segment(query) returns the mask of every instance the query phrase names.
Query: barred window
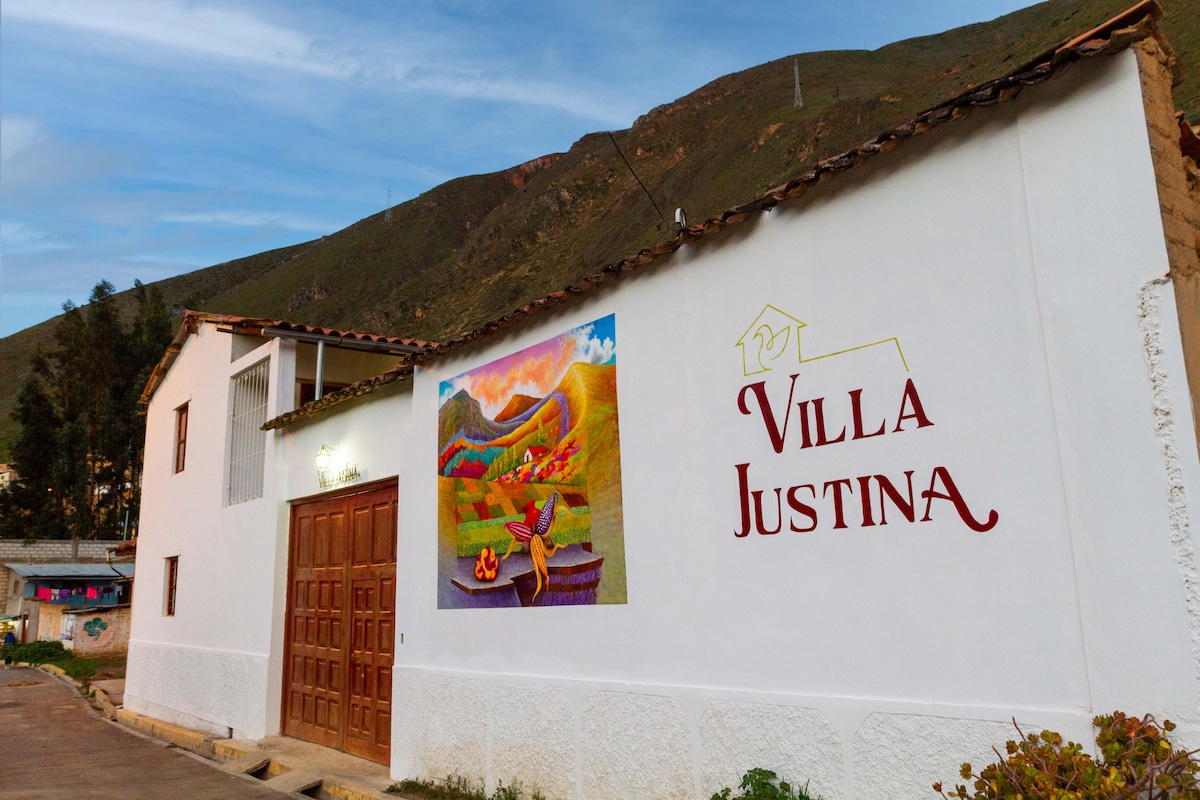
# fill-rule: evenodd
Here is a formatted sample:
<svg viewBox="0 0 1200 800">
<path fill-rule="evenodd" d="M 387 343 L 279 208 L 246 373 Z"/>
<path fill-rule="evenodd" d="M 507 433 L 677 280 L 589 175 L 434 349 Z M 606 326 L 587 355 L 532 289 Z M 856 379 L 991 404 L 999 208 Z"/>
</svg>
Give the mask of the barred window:
<svg viewBox="0 0 1200 800">
<path fill-rule="evenodd" d="M 263 493 L 265 454 L 267 434 L 260 428 L 266 421 L 268 390 L 269 358 L 232 377 L 230 441 L 230 455 L 227 504 L 232 505 L 261 497 Z"/>
</svg>

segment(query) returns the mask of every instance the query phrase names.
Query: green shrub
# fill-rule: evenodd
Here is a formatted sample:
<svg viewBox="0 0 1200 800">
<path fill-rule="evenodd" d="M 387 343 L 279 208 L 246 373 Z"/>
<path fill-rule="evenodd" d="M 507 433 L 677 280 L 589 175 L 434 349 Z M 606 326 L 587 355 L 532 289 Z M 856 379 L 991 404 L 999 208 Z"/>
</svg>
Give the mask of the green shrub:
<svg viewBox="0 0 1200 800">
<path fill-rule="evenodd" d="M 961 779 L 973 781 L 973 792 L 962 784 L 945 793 L 940 782 L 933 785 L 933 789 L 944 798 L 959 800 L 1125 800 L 1200 800 L 1200 764 L 1193 757 L 1195 753 L 1176 749 L 1165 735 L 1176 727 L 1168 720 L 1160 728 L 1150 714 L 1140 719 L 1116 711 L 1112 715 L 1095 717 L 1093 723 L 1099 730 L 1095 741 L 1102 760 L 1097 761 L 1077 743 L 1064 742 L 1060 734 L 1050 731 L 1026 734 L 1017 726 L 1021 741 L 1009 741 L 1006 746 L 1007 757 L 975 773 L 970 763 L 964 763 L 960 771 Z"/>
<path fill-rule="evenodd" d="M 496 791 L 490 797 L 485 793 L 482 781 L 472 781 L 462 776 L 447 776 L 442 782 L 418 779 L 405 779 L 393 784 L 384 791 L 390 794 L 402 795 L 429 800 L 524 800 L 525 796 L 518 782 L 508 787 L 499 781 Z M 534 789 L 528 800 L 543 800 L 541 793 Z"/>
<path fill-rule="evenodd" d="M 27 662 L 34 665 L 66 659 L 69 655 L 60 641 L 35 641 L 24 644 L 16 644 L 8 645 L 0 649 L 5 657 L 11 657 L 14 662 Z"/>
<path fill-rule="evenodd" d="M 732 790 L 727 787 L 712 796 L 712 800 L 821 800 L 819 795 L 815 798 L 808 794 L 808 783 L 802 788 L 797 789 L 785 781 L 777 780 L 777 775 L 772 771 L 755 767 L 744 774 L 740 784 L 741 794 L 732 797 Z"/>
</svg>

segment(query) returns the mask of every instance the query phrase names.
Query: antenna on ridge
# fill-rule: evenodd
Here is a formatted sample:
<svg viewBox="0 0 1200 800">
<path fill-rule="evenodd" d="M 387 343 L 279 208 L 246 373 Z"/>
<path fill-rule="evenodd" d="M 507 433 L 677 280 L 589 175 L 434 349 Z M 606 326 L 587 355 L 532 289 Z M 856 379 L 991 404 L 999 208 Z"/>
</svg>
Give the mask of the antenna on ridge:
<svg viewBox="0 0 1200 800">
<path fill-rule="evenodd" d="M 389 185 L 387 195 L 387 206 L 385 210 L 384 219 L 385 222 L 390 222 L 392 218 L 392 197 Z"/>
<path fill-rule="evenodd" d="M 794 60 L 794 73 L 795 83 L 794 104 L 794 108 L 803 108 L 804 106 L 801 89 L 800 75 L 798 65 L 798 60 Z"/>
</svg>

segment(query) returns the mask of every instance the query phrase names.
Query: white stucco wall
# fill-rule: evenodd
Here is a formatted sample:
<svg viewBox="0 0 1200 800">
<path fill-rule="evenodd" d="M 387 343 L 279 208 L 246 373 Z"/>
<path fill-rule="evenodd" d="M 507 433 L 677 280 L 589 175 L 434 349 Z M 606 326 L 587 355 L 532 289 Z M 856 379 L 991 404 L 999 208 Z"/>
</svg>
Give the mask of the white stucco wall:
<svg viewBox="0 0 1200 800">
<path fill-rule="evenodd" d="M 272 358 L 268 399 L 269 415 L 292 408 L 293 343 L 273 339 L 231 362 L 234 335 L 219 332 L 214 324 L 201 324 L 195 334 L 187 338 L 173 368 L 159 387 L 148 412 L 142 508 L 125 702 L 127 708 L 206 729 L 259 737 L 278 729 L 279 699 L 269 697 L 269 675 L 278 598 L 284 589 L 270 579 L 282 557 L 286 566 L 286 523 L 279 523 L 281 503 L 272 471 L 274 440 L 268 436 L 263 497 L 231 506 L 225 505 L 231 377 L 265 358 Z M 187 401 L 189 407 L 185 470 L 173 472 L 175 409 Z M 179 557 L 175 616 L 165 616 L 166 557 Z"/>
<path fill-rule="evenodd" d="M 1177 330 L 1162 322 L 1161 357 L 1147 359 L 1143 293 L 1148 285 L 1170 318 L 1170 287 L 1153 284 L 1167 269 L 1134 55 L 1085 64 L 1011 104 L 981 112 L 839 179 L 834 185 L 694 247 L 620 285 L 419 370 L 411 390 L 297 427 L 307 458 L 324 433 L 369 425 L 377 456 L 394 447 L 400 487 L 398 594 L 393 774 L 457 774 L 537 784 L 552 797 L 706 797 L 754 766 L 766 766 L 831 798 L 921 797 L 968 758 L 984 764 L 1012 733 L 1011 719 L 1090 742 L 1090 716 L 1115 709 L 1171 717 L 1185 742 L 1199 744 L 1194 623 L 1185 594 L 1198 484 L 1195 446 L 1174 448 L 1177 470 L 1169 479 L 1162 430 L 1187 442 L 1187 402 Z M 437 610 L 435 473 L 437 382 L 615 312 L 628 605 L 543 609 Z M 908 523 L 889 506 L 889 525 L 863 527 L 856 482 L 845 506 L 848 527 L 835 530 L 824 482 L 883 473 L 902 487 L 910 469 L 918 499 L 936 466 L 946 468 L 976 518 L 1000 514 L 992 530 L 972 532 L 947 500 L 931 501 L 931 521 Z M 833 434 L 851 424 L 848 393 L 858 389 L 868 430 L 887 420 L 883 436 L 802 450 L 794 426 L 780 454 L 773 451 L 753 400 L 749 416 L 737 410 L 739 389 L 760 379 L 782 415 L 792 373 L 799 374 L 794 401 L 824 397 Z M 908 367 L 885 345 L 747 377 L 736 342 L 767 302 L 802 320 L 805 358 L 897 337 Z M 741 521 L 736 465 L 746 463 L 751 490 L 815 484 L 819 526 L 811 533 L 733 536 Z M 933 426 L 893 431 L 909 378 Z M 1159 370 L 1174 416 L 1157 415 L 1151 368 Z"/>
<path fill-rule="evenodd" d="M 214 732 L 257 738 L 280 731 L 289 516 L 286 498 L 294 498 L 300 471 L 283 470 L 279 439 L 267 433 L 263 497 L 239 504 L 226 505 L 231 377 L 270 356 L 268 419 L 295 408 L 299 378 L 312 380 L 316 349 L 285 338 L 265 338 L 220 332 L 216 324 L 204 323 L 184 341 L 182 350 L 154 396 L 147 417 L 147 437 L 138 559 L 141 568 L 135 594 L 125 704 L 132 710 Z M 327 347 L 325 376 L 330 381 L 352 382 L 396 363 L 395 357 Z M 186 401 L 189 405 L 186 463 L 183 472 L 173 473 L 175 410 Z M 164 615 L 166 557 L 179 556 L 176 614 Z M 309 453 L 307 495 L 319 491 L 311 459 L 320 443 Z"/>
<path fill-rule="evenodd" d="M 313 456 L 327 444 L 366 481 L 398 476 L 397 638 L 393 694 L 392 772 L 395 777 L 456 774 L 539 786 L 548 798 L 706 797 L 753 767 L 767 767 L 827 798 L 929 797 L 933 781 L 953 779 L 963 759 L 986 764 L 1017 722 L 1090 742 L 1090 716 L 1116 709 L 1174 719 L 1185 744 L 1200 746 L 1200 598 L 1195 588 L 1200 479 L 1164 246 L 1134 54 L 1083 62 L 1062 77 L 907 144 L 756 220 L 712 236 L 615 285 L 419 369 L 414 378 L 277 432 L 261 520 L 207 505 L 220 486 L 177 491 L 148 465 L 169 463 L 170 413 L 205 381 L 226 387 L 231 370 L 193 336 L 155 400 L 148 433 L 146 497 L 157 496 L 158 528 L 184 515 L 213 515 L 213 532 L 139 543 L 138 594 L 161 595 L 161 558 L 180 552 L 180 613 L 173 621 L 135 613 L 128 697 L 253 733 L 278 730 L 288 501 L 319 493 Z M 627 601 L 624 605 L 446 611 L 437 609 L 437 394 L 440 381 L 611 313 L 615 314 Z M 777 415 L 786 409 L 791 374 L 797 374 L 792 403 L 822 397 L 831 435 L 847 425 L 847 442 L 804 449 L 793 417 L 781 453 L 772 448 L 752 393 L 747 414 L 738 411 L 739 392 L 760 380 Z M 775 490 L 812 484 L 817 526 L 770 534 L 741 536 L 740 464 L 751 488 L 773 503 Z M 737 342 L 768 303 L 802 321 L 803 357 L 749 377 Z M 245 622 L 221 627 L 183 619 L 185 563 L 221 578 L 219 614 L 245 613 Z M 917 522 L 888 505 L 888 525 L 864 525 L 858 478 L 885 475 L 902 490 L 912 470 Z M 938 467 L 951 477 L 975 519 L 998 513 L 994 528 L 972 531 L 949 500 L 920 498 Z M 898 420 L 910 379 L 932 426 Z M 885 434 L 851 441 L 851 392 L 858 392 L 866 433 L 886 422 Z M 829 483 L 845 479 L 844 527 L 836 527 Z M 813 357 L 895 338 L 903 351 L 886 344 L 819 359 Z"/>
</svg>

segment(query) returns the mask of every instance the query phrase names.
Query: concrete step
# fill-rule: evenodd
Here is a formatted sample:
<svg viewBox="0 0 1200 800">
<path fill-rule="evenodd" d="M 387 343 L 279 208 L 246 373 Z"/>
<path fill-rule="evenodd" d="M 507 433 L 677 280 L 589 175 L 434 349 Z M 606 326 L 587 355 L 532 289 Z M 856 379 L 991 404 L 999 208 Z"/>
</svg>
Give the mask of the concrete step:
<svg viewBox="0 0 1200 800">
<path fill-rule="evenodd" d="M 302 770 L 293 770 L 271 778 L 264 783 L 266 787 L 289 793 L 301 793 L 320 786 L 324 781 L 319 774 Z"/>
<path fill-rule="evenodd" d="M 271 757 L 265 753 L 253 752 L 224 763 L 220 768 L 224 771 L 233 774 L 251 774 L 268 766 L 271 761 Z"/>
</svg>

